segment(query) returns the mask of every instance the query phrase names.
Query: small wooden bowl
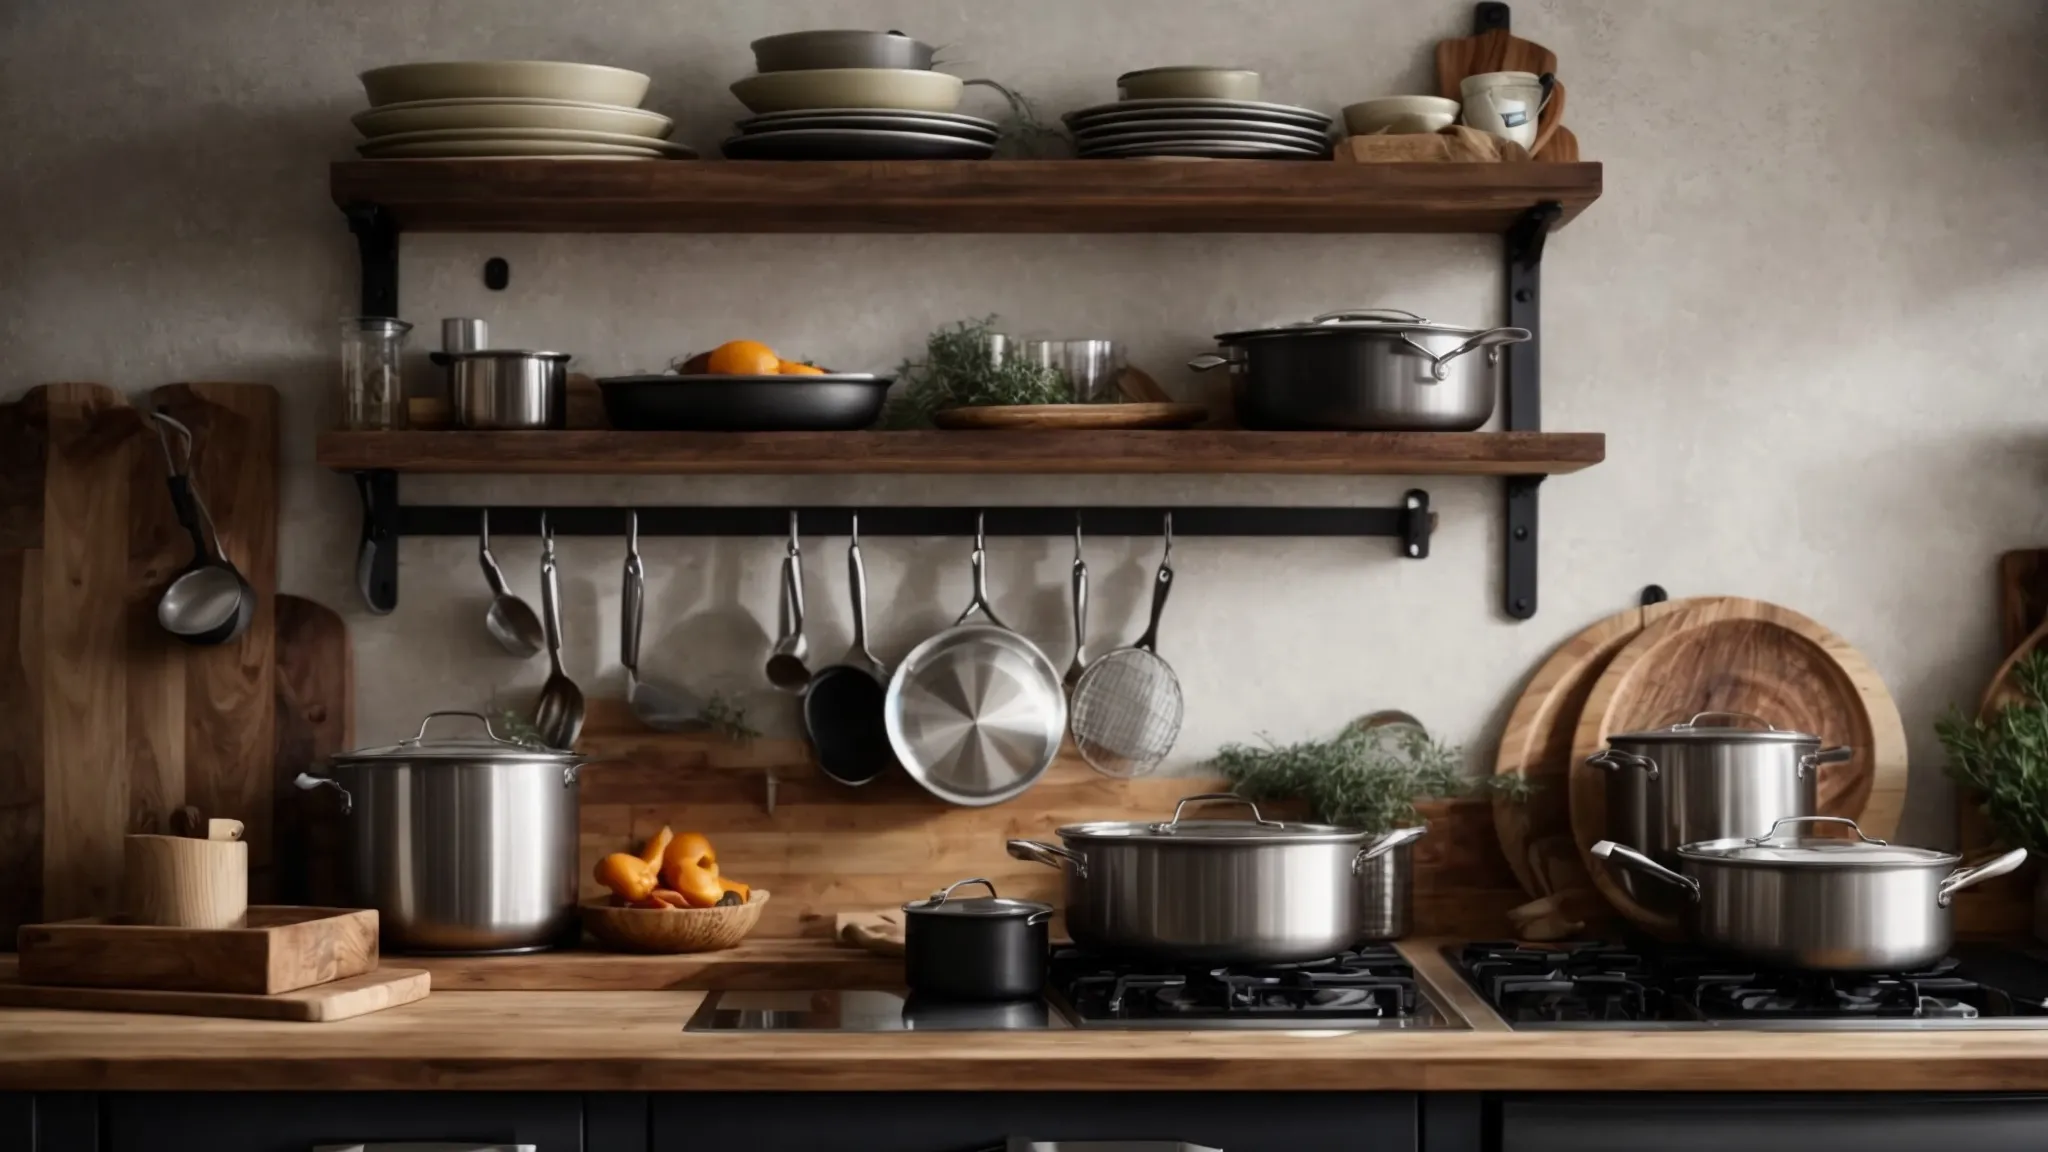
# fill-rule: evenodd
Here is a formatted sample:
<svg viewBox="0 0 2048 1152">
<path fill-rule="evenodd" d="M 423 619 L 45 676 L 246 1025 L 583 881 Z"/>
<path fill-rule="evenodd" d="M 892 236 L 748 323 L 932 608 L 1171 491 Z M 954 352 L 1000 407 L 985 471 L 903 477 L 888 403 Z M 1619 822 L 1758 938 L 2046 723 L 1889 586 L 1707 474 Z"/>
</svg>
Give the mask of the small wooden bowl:
<svg viewBox="0 0 2048 1152">
<path fill-rule="evenodd" d="M 604 945 L 619 950 L 646 953 L 677 954 L 723 950 L 737 946 L 755 926 L 771 893 L 755 888 L 746 904 L 707 908 L 651 909 L 612 906 L 606 897 L 581 904 L 584 927 Z"/>
</svg>

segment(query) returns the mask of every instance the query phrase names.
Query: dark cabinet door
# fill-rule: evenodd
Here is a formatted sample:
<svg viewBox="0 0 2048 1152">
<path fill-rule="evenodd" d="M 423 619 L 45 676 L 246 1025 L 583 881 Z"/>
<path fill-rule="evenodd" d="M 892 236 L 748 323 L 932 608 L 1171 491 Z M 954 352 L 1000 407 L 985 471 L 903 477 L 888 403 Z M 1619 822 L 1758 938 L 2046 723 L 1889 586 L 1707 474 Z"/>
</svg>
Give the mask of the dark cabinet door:
<svg viewBox="0 0 2048 1152">
<path fill-rule="evenodd" d="M 101 1152 L 310 1152 L 319 1146 L 388 1142 L 463 1142 L 480 1145 L 532 1145 L 535 1152 L 582 1152 L 583 1097 L 573 1094 L 538 1093 L 348 1092 L 318 1093 L 223 1092 L 219 1093 L 125 1093 L 102 1096 Z"/>
<path fill-rule="evenodd" d="M 1013 1136 L 1041 1142 L 1124 1141 L 1176 1141 L 1229 1152 L 1415 1152 L 1418 1146 L 1417 1096 L 1404 1093 L 1205 1092 L 1192 1083 L 1189 1091 L 1155 1092 L 704 1093 L 659 1095 L 653 1101 L 651 1152 L 972 1152 L 1002 1147 Z"/>
<path fill-rule="evenodd" d="M 1873 1094 L 1779 1095 L 1736 1094 L 1510 1097 L 1501 1102 L 1501 1152 L 1816 1152 L 1926 1152 L 1950 1148 L 1962 1152 L 2037 1152 L 2048 1147 L 2048 1096 Z"/>
</svg>

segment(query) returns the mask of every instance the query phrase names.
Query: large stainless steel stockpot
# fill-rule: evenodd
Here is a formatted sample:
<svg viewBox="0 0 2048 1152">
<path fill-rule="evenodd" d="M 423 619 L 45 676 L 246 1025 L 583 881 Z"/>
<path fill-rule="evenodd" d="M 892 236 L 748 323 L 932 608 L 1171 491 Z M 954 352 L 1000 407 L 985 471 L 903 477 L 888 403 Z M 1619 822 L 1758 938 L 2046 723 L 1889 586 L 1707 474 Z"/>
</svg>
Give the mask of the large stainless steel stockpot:
<svg viewBox="0 0 2048 1152">
<path fill-rule="evenodd" d="M 387 747 L 364 749 L 333 757 L 330 777 L 301 774 L 295 782 L 302 790 L 330 786 L 340 794 L 349 825 L 350 860 L 346 871 L 354 904 L 379 910 L 384 944 L 397 951 L 457 953 L 526 952 L 574 942 L 578 931 L 578 755 L 499 737 L 482 714 L 440 710 L 425 717 L 415 737 Z M 439 717 L 469 716 L 485 725 L 483 739 L 427 739 L 428 727 Z"/>
<path fill-rule="evenodd" d="M 1093 951 L 1188 963 L 1295 962 L 1327 957 L 1351 947 L 1364 936 L 1360 874 L 1376 860 L 1423 835 L 1424 828 L 1403 829 L 1376 837 L 1350 828 L 1266 820 L 1249 800 L 1230 794 L 1205 794 L 1182 799 L 1168 822 L 1099 822 L 1060 827 L 1061 847 L 1025 839 L 1008 841 L 1010 855 L 1063 869 L 1066 927 L 1077 945 Z M 1189 805 L 1226 802 L 1250 810 L 1249 820 L 1185 820 Z"/>
<path fill-rule="evenodd" d="M 1668 869 L 1643 854 L 1609 840 L 1594 844 L 1592 854 L 1665 881 L 1689 897 L 1698 941 L 1776 967 L 1855 972 L 1908 971 L 1924 968 L 1945 956 L 1953 940 L 1949 902 L 1956 891 L 2015 869 L 2026 859 L 2026 849 L 2015 849 L 1977 868 L 1956 870 L 1957 854 L 1895 845 L 1865 835 L 1849 818 L 1807 816 L 1782 819 L 1760 836 L 1686 844 L 1677 849 L 1683 873 Z M 1797 825 L 1840 824 L 1855 832 L 1856 840 L 1797 835 Z"/>
<path fill-rule="evenodd" d="M 1589 758 L 1587 764 L 1607 771 L 1605 837 L 1647 854 L 1666 868 L 1678 868 L 1678 848 L 1684 844 L 1763 834 L 1783 818 L 1816 815 L 1818 766 L 1852 759 L 1855 750 L 1843 746 L 1823 748 L 1821 736 L 1778 728 L 1745 712 L 1704 712 L 1669 727 L 1610 736 L 1607 749 Z M 1627 895 L 1647 909 L 1674 916 L 1683 910 L 1679 893 L 1634 872 L 1614 876 Z"/>
<path fill-rule="evenodd" d="M 1275 430 L 1468 431 L 1482 427 L 1492 415 L 1498 390 L 1500 346 L 1531 340 L 1531 332 L 1518 328 L 1475 329 L 1435 323 L 1409 312 L 1387 308 L 1331 312 L 1306 323 L 1220 334 L 1215 339 L 1229 354 L 1198 357 L 1188 365 L 1199 371 L 1229 364 L 1238 421 L 1246 428 Z"/>
</svg>

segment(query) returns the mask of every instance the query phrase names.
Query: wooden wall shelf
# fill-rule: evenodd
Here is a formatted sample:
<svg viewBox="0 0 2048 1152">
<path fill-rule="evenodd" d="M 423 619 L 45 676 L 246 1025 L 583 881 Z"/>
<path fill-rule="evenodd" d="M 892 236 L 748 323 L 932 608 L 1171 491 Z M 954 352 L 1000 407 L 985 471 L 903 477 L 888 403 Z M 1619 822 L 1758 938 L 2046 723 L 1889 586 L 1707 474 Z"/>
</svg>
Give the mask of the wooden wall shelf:
<svg viewBox="0 0 2048 1152">
<path fill-rule="evenodd" d="M 1147 163 L 1071 160 L 828 162 L 692 161 L 634 163 L 546 159 L 349 161 L 331 166 L 332 200 L 343 209 L 375 204 L 398 230 L 421 232 L 755 232 L 1110 233 L 1143 232 L 1360 233 L 1505 233 L 1531 209 L 1552 202 L 1562 209 L 1553 229 L 1569 221 L 1601 195 L 1602 167 L 1599 163 Z"/>
<path fill-rule="evenodd" d="M 326 432 L 318 438 L 317 462 L 331 469 L 354 472 L 489 474 L 1088 474 L 1546 475 L 1576 472 L 1604 459 L 1604 435 L 1597 433 L 1381 433 L 1197 431 L 998 432 L 668 433 L 597 431 L 527 432 Z"/>
</svg>

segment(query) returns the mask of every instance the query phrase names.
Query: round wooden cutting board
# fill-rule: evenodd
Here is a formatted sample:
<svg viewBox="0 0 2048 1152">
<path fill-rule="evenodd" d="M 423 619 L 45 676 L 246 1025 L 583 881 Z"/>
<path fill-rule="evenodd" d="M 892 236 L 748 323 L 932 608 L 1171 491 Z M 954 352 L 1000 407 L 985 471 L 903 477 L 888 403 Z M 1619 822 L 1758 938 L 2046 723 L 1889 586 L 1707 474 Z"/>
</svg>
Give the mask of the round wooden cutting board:
<svg viewBox="0 0 2048 1152">
<path fill-rule="evenodd" d="M 1648 625 L 1684 607 L 1712 602 L 1716 598 L 1692 598 L 1631 608 L 1596 622 L 1555 649 L 1531 678 L 1517 700 L 1504 729 L 1495 766 L 1495 775 L 1520 774 L 1537 788 L 1525 802 L 1496 797 L 1493 807 L 1496 827 L 1506 859 L 1525 890 L 1534 898 L 1591 886 L 1573 839 L 1569 783 L 1578 720 L 1595 684 L 1614 656 Z"/>
<path fill-rule="evenodd" d="M 1671 933 L 1680 929 L 1676 919 L 1642 907 L 1627 896 L 1589 849 L 1606 834 L 1605 773 L 1584 765 L 1585 759 L 1604 748 L 1609 734 L 1662 727 L 1710 710 L 1752 713 L 1779 727 L 1815 733 L 1829 744 L 1846 744 L 1857 750 L 1853 760 L 1820 767 L 1818 813 L 1858 819 L 1867 835 L 1889 838 L 1896 830 L 1906 797 L 1907 749 L 1902 721 L 1891 695 L 1866 658 L 1842 638 L 1797 612 L 1761 601 L 1729 598 L 1689 605 L 1648 626 L 1616 653 L 1593 687 L 1580 716 L 1569 761 L 1570 820 L 1581 858 L 1602 895 L 1623 915 L 1654 932 Z"/>
<path fill-rule="evenodd" d="M 963 430 L 1058 429 L 1065 430 L 1140 430 L 1179 429 L 1195 426 L 1206 419 L 1209 411 L 1203 405 L 1172 403 L 1112 403 L 997 406 L 942 409 L 932 414 L 934 424 L 942 429 Z"/>
</svg>

